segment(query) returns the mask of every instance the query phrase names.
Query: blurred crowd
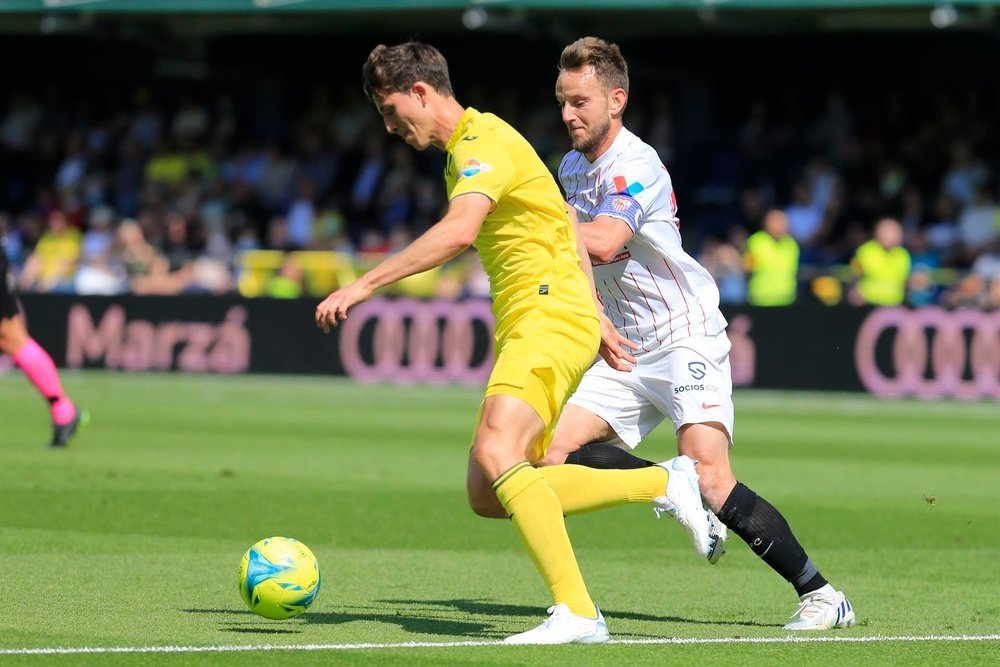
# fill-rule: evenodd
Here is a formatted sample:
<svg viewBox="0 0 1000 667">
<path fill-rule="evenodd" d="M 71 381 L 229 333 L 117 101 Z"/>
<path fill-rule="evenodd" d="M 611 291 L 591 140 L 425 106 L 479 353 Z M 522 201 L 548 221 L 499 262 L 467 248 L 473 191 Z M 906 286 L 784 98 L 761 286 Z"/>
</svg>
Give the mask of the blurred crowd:
<svg viewBox="0 0 1000 667">
<path fill-rule="evenodd" d="M 445 209 L 441 151 L 419 153 L 384 132 L 377 114 L 356 90 L 317 89 L 304 95 L 295 112 L 248 109 L 225 94 L 165 94 L 146 89 L 70 104 L 57 94 L 12 94 L 0 100 L 0 226 L 20 290 L 112 295 L 241 292 L 249 296 L 293 297 L 321 293 L 399 248 L 436 221 Z M 681 128 L 676 100 L 665 94 L 630 102 L 625 124 L 657 149 L 675 181 L 686 248 L 715 275 L 724 302 L 780 305 L 801 301 L 1000 307 L 1000 98 L 995 91 L 923 94 L 919 100 L 898 93 L 844 94 L 831 90 L 818 102 L 796 93 L 745 99 L 707 130 Z M 460 101 L 503 116 L 519 127 L 554 171 L 568 144 L 553 102 L 473 91 Z M 418 296 L 484 295 L 488 289 L 473 252 L 438 271 L 400 287 Z M 310 271 L 326 271 L 324 280 L 310 279 Z"/>
</svg>

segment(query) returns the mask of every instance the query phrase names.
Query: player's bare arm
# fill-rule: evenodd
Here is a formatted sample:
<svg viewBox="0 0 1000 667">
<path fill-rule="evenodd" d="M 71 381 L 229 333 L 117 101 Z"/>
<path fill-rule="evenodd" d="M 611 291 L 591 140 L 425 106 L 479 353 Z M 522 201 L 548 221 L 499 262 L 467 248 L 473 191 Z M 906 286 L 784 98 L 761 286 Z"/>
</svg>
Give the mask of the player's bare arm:
<svg viewBox="0 0 1000 667">
<path fill-rule="evenodd" d="M 350 308 L 367 300 L 376 290 L 404 278 L 441 265 L 463 252 L 474 242 L 487 215 L 494 207 L 494 203 L 487 196 L 477 193 L 468 193 L 456 197 L 451 201 L 448 211 L 444 217 L 400 252 L 389 257 L 363 276 L 329 295 L 316 309 L 315 317 L 317 326 L 325 332 L 346 318 Z"/>
<path fill-rule="evenodd" d="M 637 349 L 637 345 L 620 334 L 611 321 L 604 313 L 604 306 L 599 297 L 593 275 L 593 268 L 589 252 L 585 244 L 583 229 L 577 218 L 575 209 L 567 204 L 567 209 L 577 237 L 577 246 L 581 261 L 581 266 L 588 279 L 600 322 L 601 335 L 600 356 L 614 369 L 625 372 L 631 372 L 631 368 L 628 364 L 634 364 L 638 361 L 625 348 L 633 350 Z"/>
<path fill-rule="evenodd" d="M 593 221 L 579 226 L 586 248 L 587 252 L 594 261 L 604 263 L 612 261 L 633 236 L 633 231 L 625 221 L 608 215 L 598 215 Z"/>
</svg>

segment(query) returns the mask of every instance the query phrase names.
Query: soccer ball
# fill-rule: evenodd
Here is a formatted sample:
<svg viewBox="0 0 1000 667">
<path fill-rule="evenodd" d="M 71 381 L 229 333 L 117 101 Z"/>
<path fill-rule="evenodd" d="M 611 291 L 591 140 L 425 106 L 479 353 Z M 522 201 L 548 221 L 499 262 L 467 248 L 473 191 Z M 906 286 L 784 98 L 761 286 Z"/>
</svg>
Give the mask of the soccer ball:
<svg viewBox="0 0 1000 667">
<path fill-rule="evenodd" d="M 238 575 L 239 590 L 244 603 L 255 613 L 266 618 L 277 620 L 292 618 L 304 612 L 312 603 L 319 592 L 321 580 L 318 562 L 309 547 L 291 538 L 276 536 L 258 541 L 245 553 L 240 564 Z"/>
</svg>

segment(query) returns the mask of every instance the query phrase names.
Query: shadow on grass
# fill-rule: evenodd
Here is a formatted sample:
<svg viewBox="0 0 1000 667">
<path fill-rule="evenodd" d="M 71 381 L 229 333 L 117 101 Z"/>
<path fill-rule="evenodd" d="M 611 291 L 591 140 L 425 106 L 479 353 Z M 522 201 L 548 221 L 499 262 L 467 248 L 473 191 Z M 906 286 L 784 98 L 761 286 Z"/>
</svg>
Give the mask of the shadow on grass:
<svg viewBox="0 0 1000 667">
<path fill-rule="evenodd" d="M 364 608 L 358 607 L 340 607 L 344 611 L 332 612 L 322 612 L 310 611 L 289 621 L 293 624 L 305 623 L 323 625 L 340 625 L 356 622 L 373 622 L 396 625 L 401 629 L 411 633 L 450 636 L 465 636 L 478 638 L 507 636 L 498 630 L 491 630 L 493 622 L 469 622 L 442 615 L 442 609 L 392 609 L 392 604 L 387 602 L 384 606 Z M 183 609 L 185 613 L 225 616 L 231 618 L 234 613 L 248 616 L 255 625 L 251 626 L 237 624 L 230 621 L 220 622 L 219 629 L 223 632 L 254 634 L 298 634 L 299 630 L 263 628 L 256 624 L 257 617 L 249 611 L 243 612 L 230 609 Z"/>
<path fill-rule="evenodd" d="M 245 609 L 223 609 L 189 608 L 180 610 L 187 614 L 215 615 L 227 619 L 219 621 L 219 630 L 226 632 L 248 634 L 271 635 L 286 635 L 301 634 L 301 630 L 295 628 L 295 626 L 286 624 L 281 627 L 276 627 L 280 622 L 266 620 Z M 246 620 L 233 620 L 234 616 Z"/>
<path fill-rule="evenodd" d="M 223 624 L 224 631 L 236 633 L 253 634 L 280 634 L 284 635 L 301 634 L 300 630 L 253 627 L 235 626 L 231 624 Z"/>
<path fill-rule="evenodd" d="M 495 603 L 482 600 L 456 599 L 431 600 L 385 599 L 375 601 L 373 606 L 340 606 L 337 611 L 309 611 L 292 622 L 314 625 L 340 625 L 357 622 L 372 622 L 395 625 L 407 633 L 479 639 L 503 638 L 521 626 L 529 627 L 544 618 L 544 610 L 534 606 Z M 781 625 L 749 621 L 692 619 L 674 616 L 661 616 L 627 611 L 605 610 L 604 614 L 612 622 L 621 619 L 646 622 L 698 625 L 776 628 Z M 240 625 L 229 620 L 220 624 L 220 630 L 226 632 L 252 634 L 298 634 L 299 630 Z M 231 618 L 234 609 L 184 609 L 185 613 L 226 615 Z M 616 637 L 647 638 L 661 636 L 641 633 L 614 632 Z M 525 623 L 518 622 L 509 627 L 511 618 L 525 619 Z M 256 619 L 250 611 L 234 613 L 244 613 L 256 623 Z"/>
<path fill-rule="evenodd" d="M 390 605 L 423 605 L 428 612 L 438 611 L 442 608 L 450 608 L 465 614 L 489 616 L 502 618 L 523 617 L 530 619 L 544 618 L 544 609 L 532 606 L 495 603 L 481 600 L 460 599 L 430 600 L 388 599 L 376 601 Z M 602 607 L 602 611 L 608 619 L 623 619 L 648 622 L 722 626 L 737 626 L 767 628 L 779 628 L 783 625 L 779 623 L 764 623 L 752 621 L 696 619 L 673 616 L 660 616 L 631 611 L 608 609 Z M 418 611 L 411 606 L 408 611 Z"/>
</svg>

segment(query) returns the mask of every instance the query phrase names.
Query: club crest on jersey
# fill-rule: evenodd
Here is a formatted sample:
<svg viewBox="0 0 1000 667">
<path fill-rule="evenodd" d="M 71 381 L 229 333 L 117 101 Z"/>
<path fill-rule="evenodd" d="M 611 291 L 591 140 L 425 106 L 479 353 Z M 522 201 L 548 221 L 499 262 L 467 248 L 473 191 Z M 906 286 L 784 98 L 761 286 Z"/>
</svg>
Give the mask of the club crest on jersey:
<svg viewBox="0 0 1000 667">
<path fill-rule="evenodd" d="M 617 193 L 625 195 L 634 196 L 642 192 L 644 188 L 641 183 L 638 182 L 628 183 L 624 176 L 616 176 L 612 178 Z"/>
<path fill-rule="evenodd" d="M 630 206 L 630 202 L 623 198 L 617 197 L 612 199 L 611 204 L 614 211 L 620 213 L 624 213 Z"/>
<path fill-rule="evenodd" d="M 468 158 L 461 166 L 459 170 L 460 175 L 467 178 L 475 176 L 480 173 L 488 172 L 492 170 L 492 166 L 475 158 Z"/>
</svg>

